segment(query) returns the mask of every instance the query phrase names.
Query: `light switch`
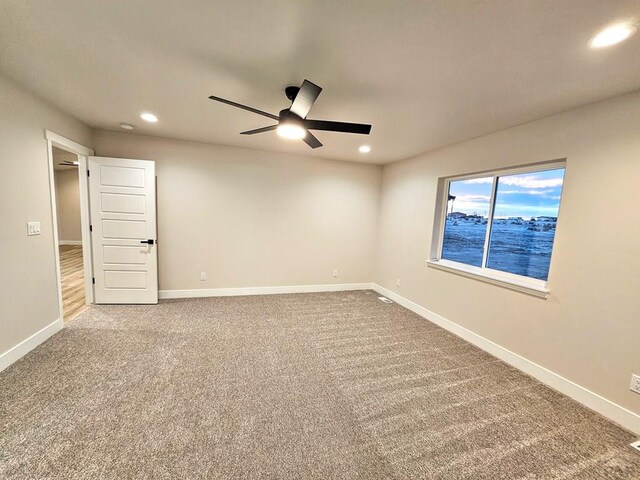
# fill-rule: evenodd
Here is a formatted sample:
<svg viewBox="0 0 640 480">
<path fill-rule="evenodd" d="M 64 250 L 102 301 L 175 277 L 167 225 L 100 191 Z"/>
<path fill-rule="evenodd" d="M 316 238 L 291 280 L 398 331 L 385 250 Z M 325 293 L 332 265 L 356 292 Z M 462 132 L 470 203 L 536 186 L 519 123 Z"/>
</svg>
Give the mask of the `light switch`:
<svg viewBox="0 0 640 480">
<path fill-rule="evenodd" d="M 28 236 L 39 235 L 41 234 L 41 229 L 40 222 L 28 222 Z"/>
</svg>

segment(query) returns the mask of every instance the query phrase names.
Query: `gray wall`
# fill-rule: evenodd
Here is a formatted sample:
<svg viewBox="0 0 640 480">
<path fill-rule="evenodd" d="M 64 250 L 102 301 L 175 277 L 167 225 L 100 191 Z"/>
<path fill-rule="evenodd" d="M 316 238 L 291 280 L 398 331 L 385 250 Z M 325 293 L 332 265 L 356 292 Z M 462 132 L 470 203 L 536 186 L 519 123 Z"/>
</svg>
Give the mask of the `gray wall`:
<svg viewBox="0 0 640 480">
<path fill-rule="evenodd" d="M 372 282 L 378 211 L 382 168 L 377 166 L 189 142 L 97 130 L 94 136 L 96 155 L 156 160 L 158 207 L 158 245 L 160 290 L 305 285 Z M 208 281 L 200 282 L 200 274 L 207 271 Z M 337 278 L 331 277 L 334 269 L 339 271 Z"/>
<path fill-rule="evenodd" d="M 8 79 L 0 75 L 0 217 L 3 223 L 0 232 L 0 355 L 59 318 L 57 302 L 56 276 L 46 139 L 43 130 L 49 129 L 86 146 L 91 145 L 91 136 L 89 128 L 11 83 Z M 41 221 L 42 235 L 27 237 L 27 221 Z"/>
<path fill-rule="evenodd" d="M 67 167 L 65 170 L 55 170 L 54 174 L 55 178 L 56 199 L 58 230 L 58 238 L 59 242 L 78 242 L 82 240 L 81 229 L 81 219 L 79 189 L 78 168 Z"/>
<path fill-rule="evenodd" d="M 640 217 L 638 213 L 640 172 L 640 92 L 588 106 L 386 166 L 384 170 L 379 226 L 376 283 L 632 411 L 640 414 L 640 397 L 628 390 L 631 373 L 640 373 Z M 550 297 L 545 300 L 425 266 L 432 237 L 438 178 L 567 157 L 564 189 L 549 279 Z M 394 281 L 401 278 L 401 288 L 396 288 Z"/>
</svg>

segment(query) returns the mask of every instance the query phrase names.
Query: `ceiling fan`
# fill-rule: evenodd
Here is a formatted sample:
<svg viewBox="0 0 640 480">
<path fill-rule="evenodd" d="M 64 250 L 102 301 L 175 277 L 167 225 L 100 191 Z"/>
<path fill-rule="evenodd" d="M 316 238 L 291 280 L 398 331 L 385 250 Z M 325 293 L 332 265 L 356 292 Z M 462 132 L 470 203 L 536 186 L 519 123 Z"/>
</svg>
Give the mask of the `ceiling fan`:
<svg viewBox="0 0 640 480">
<path fill-rule="evenodd" d="M 372 125 L 364 124 L 308 119 L 307 116 L 317 98 L 321 92 L 322 88 L 305 79 L 301 87 L 289 86 L 285 88 L 285 93 L 288 99 L 292 102 L 290 107 L 282 110 L 276 115 L 212 95 L 210 99 L 252 112 L 278 121 L 278 124 L 242 132 L 241 135 L 251 135 L 276 130 L 281 137 L 292 139 L 301 139 L 312 148 L 317 148 L 323 145 L 309 130 L 319 130 L 368 135 Z"/>
</svg>

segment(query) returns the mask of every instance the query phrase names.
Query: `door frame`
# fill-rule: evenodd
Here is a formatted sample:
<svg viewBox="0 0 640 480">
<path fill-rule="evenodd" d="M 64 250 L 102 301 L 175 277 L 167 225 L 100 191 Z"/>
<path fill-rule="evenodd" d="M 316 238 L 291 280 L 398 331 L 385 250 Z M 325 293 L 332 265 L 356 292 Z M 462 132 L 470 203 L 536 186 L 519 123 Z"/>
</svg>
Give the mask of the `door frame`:
<svg viewBox="0 0 640 480">
<path fill-rule="evenodd" d="M 83 251 L 83 261 L 85 296 L 85 305 L 94 304 L 94 295 L 92 283 L 93 272 L 92 261 L 88 181 L 88 166 L 87 157 L 95 155 L 93 150 L 49 130 L 44 131 L 47 144 L 47 151 L 49 175 L 49 184 L 53 233 L 54 251 L 58 300 L 59 317 L 64 323 L 59 247 L 58 242 L 57 208 L 54 169 L 53 146 L 78 156 L 78 170 L 81 218 L 81 231 Z"/>
</svg>

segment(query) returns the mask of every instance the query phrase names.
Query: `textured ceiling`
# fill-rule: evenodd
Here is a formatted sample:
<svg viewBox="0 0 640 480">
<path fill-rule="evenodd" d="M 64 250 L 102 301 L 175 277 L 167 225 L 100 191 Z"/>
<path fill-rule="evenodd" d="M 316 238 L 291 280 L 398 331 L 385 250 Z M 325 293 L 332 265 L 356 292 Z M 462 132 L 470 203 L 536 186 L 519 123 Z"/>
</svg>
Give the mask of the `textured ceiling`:
<svg viewBox="0 0 640 480">
<path fill-rule="evenodd" d="M 639 18 L 640 1 L 594 0 L 380 1 L 322 1 L 102 0 L 3 0 L 0 4 L 0 71 L 93 127 L 116 130 L 120 121 L 135 124 L 137 133 L 275 151 L 292 152 L 346 160 L 386 163 L 640 88 L 640 34 L 616 47 L 591 51 L 585 43 L 592 34 L 613 21 Z M 290 84 L 300 84 L 305 77 L 324 88 L 309 117 L 374 124 L 370 137 L 317 131 L 325 147 L 312 151 L 301 142 L 284 141 L 273 132 L 252 137 L 238 136 L 239 131 L 269 125 L 268 119 L 206 99 L 211 93 L 275 113 L 289 105 L 282 88 Z M 138 116 L 141 111 L 151 111 L 161 119 L 156 125 L 146 124 Z M 369 155 L 358 154 L 357 147 L 366 142 L 373 148 Z"/>
</svg>

